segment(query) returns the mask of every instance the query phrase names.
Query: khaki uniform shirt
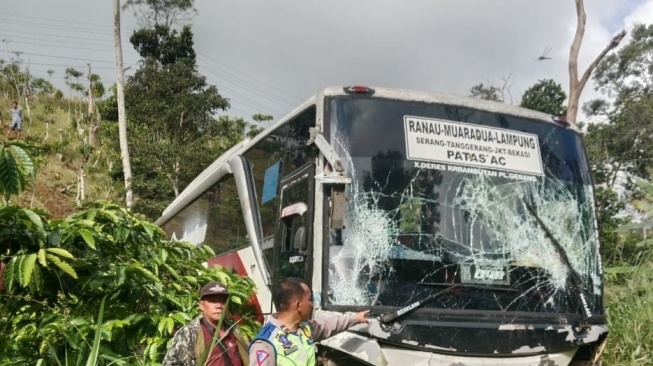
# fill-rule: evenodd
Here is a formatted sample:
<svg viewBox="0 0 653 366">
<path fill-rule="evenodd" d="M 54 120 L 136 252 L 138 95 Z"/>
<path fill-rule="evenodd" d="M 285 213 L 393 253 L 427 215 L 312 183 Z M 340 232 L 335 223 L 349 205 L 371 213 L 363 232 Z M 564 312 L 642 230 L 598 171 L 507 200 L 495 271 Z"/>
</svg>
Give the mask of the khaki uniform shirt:
<svg viewBox="0 0 653 366">
<path fill-rule="evenodd" d="M 351 315 L 338 315 L 309 321 L 312 333 L 313 342 L 309 351 L 315 353 L 316 349 L 314 342 L 318 342 L 342 332 L 359 323 L 356 313 Z M 276 352 L 272 345 L 265 341 L 256 339 L 250 344 L 249 351 L 249 366 L 276 366 L 277 364 L 275 357 Z M 273 317 L 269 322 L 278 328 L 283 330 L 284 327 L 279 323 L 277 319 Z M 259 357 L 267 353 L 268 357 Z M 313 365 L 305 365 L 308 366 L 315 366 Z"/>
</svg>

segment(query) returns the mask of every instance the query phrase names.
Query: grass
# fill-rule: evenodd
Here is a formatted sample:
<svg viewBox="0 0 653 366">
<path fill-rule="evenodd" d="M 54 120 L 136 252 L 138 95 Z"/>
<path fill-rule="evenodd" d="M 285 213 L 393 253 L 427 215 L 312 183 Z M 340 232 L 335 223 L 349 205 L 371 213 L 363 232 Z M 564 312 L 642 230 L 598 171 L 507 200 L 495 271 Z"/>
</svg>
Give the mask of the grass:
<svg viewBox="0 0 653 366">
<path fill-rule="evenodd" d="M 606 304 L 610 332 L 603 359 L 605 365 L 625 366 L 630 365 L 653 365 L 653 255 L 645 255 L 638 265 L 634 266 L 632 272 L 606 276 Z"/>
</svg>

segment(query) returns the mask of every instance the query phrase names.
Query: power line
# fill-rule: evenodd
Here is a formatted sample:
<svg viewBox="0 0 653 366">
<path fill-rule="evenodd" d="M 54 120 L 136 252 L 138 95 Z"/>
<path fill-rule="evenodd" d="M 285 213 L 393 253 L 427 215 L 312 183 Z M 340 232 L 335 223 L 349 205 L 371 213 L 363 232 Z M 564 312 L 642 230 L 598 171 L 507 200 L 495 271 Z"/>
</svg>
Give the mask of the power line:
<svg viewBox="0 0 653 366">
<path fill-rule="evenodd" d="M 83 51 L 106 52 L 110 52 L 113 50 L 110 48 L 93 48 L 77 46 L 56 45 L 31 42 L 26 42 L 22 41 L 17 44 L 34 45 L 44 47 L 71 49 Z"/>
<path fill-rule="evenodd" d="M 255 85 L 247 84 L 239 82 L 238 80 L 220 70 L 210 66 L 203 66 L 209 70 L 207 71 L 215 75 L 220 75 L 226 83 L 231 83 L 231 84 L 249 91 L 254 94 L 256 94 L 260 97 L 271 102 L 276 105 L 282 104 L 286 107 L 290 106 L 285 102 L 277 98 L 272 94 L 265 93 L 265 90 L 258 90 Z M 224 85 L 221 83 L 217 85 Z"/>
<path fill-rule="evenodd" d="M 23 55 L 27 55 L 44 57 L 60 59 L 78 60 L 88 62 L 93 62 L 104 63 L 113 64 L 116 62 L 114 61 L 109 61 L 93 59 L 80 58 L 67 56 L 60 56 L 44 54 L 18 51 L 17 51 L 12 50 L 8 52 L 17 52 Z"/>
<path fill-rule="evenodd" d="M 220 78 L 228 82 L 230 82 L 243 88 L 249 90 L 253 93 L 258 95 L 263 98 L 271 101 L 276 104 L 281 104 L 287 107 L 291 108 L 298 103 L 290 102 L 288 100 L 281 98 L 275 93 L 271 93 L 255 84 L 243 79 L 228 73 L 208 63 L 206 63 L 203 67 L 214 73 L 215 76 L 220 75 Z"/>
<path fill-rule="evenodd" d="M 42 38 L 30 37 L 17 36 L 13 35 L 9 35 L 8 38 L 3 38 L 7 41 L 21 44 L 25 43 L 30 44 L 27 42 L 41 41 L 50 43 L 63 44 L 67 44 L 83 46 L 85 47 L 90 46 L 101 46 L 105 45 L 108 46 L 104 49 L 113 49 L 113 40 L 96 41 L 92 43 L 84 42 L 77 42 L 73 40 L 62 40 L 62 38 L 67 39 L 69 38 L 58 36 L 43 36 Z"/>
<path fill-rule="evenodd" d="M 211 61 L 216 64 L 220 65 L 225 68 L 232 70 L 234 73 L 242 75 L 243 77 L 251 80 L 256 83 L 263 85 L 279 93 L 285 94 L 287 96 L 291 98 L 293 103 L 301 103 L 304 99 L 289 93 L 274 86 L 266 83 L 250 76 L 239 71 L 229 66 L 206 55 L 198 51 L 197 53 L 203 57 Z"/>
<path fill-rule="evenodd" d="M 15 19 L 16 17 L 23 18 L 39 20 L 45 20 L 54 22 L 70 24 L 71 22 L 67 20 L 57 19 L 55 18 L 37 17 L 29 15 L 19 14 L 0 11 L 0 16 L 5 15 Z M 82 22 L 76 21 L 71 23 L 87 26 L 85 27 L 104 28 L 110 27 L 113 28 L 112 26 L 108 26 L 100 25 L 96 23 Z M 134 29 L 126 28 L 122 27 L 122 29 L 132 30 Z"/>
<path fill-rule="evenodd" d="M 86 64 L 77 66 L 70 64 L 59 64 L 43 63 L 39 63 L 31 62 L 31 61 L 27 63 L 29 66 L 34 65 L 40 66 L 57 67 L 61 67 L 86 68 L 87 66 Z M 92 69 L 100 69 L 115 70 L 115 67 L 109 67 L 93 66 L 92 64 Z"/>
<path fill-rule="evenodd" d="M 42 22 L 34 22 L 18 20 L 14 18 L 6 19 L 0 18 L 0 22 L 4 24 L 24 25 L 32 28 L 43 29 L 52 29 L 68 31 L 77 32 L 82 32 L 86 34 L 113 34 L 113 30 L 101 31 L 97 30 L 89 29 L 85 27 L 80 27 L 65 25 L 47 24 L 46 28 Z"/>
<path fill-rule="evenodd" d="M 75 39 L 87 41 L 98 41 L 102 40 L 109 41 L 113 42 L 113 36 L 98 38 L 97 37 L 93 38 L 79 36 L 76 31 L 73 35 L 69 34 L 59 34 L 51 32 L 45 33 L 34 32 L 24 31 L 17 32 L 13 30 L 0 29 L 0 34 L 4 35 L 7 32 L 9 37 L 19 37 L 13 34 L 24 35 L 32 35 L 44 37 L 52 37 L 57 39 L 61 39 L 63 37 L 67 39 Z M 128 37 L 128 34 L 123 35 Z"/>
<path fill-rule="evenodd" d="M 215 76 L 219 75 L 222 82 L 216 84 L 230 95 L 234 95 L 233 102 L 239 102 L 256 110 L 266 111 L 277 108 L 280 104 L 287 108 L 297 105 L 303 99 L 284 91 L 279 88 L 255 78 L 210 57 L 198 52 L 202 57 L 202 64 L 197 65 L 209 70 Z M 32 40 L 21 35 L 28 34 L 44 37 L 44 42 L 68 45 L 75 45 L 84 47 L 61 46 L 32 42 L 19 41 L 15 43 L 35 45 L 45 47 L 65 48 L 79 50 L 89 50 L 88 46 L 96 46 L 96 43 L 75 42 L 71 40 L 81 40 L 95 42 L 109 39 L 102 37 L 79 37 L 79 31 L 86 35 L 113 35 L 112 27 L 85 22 L 71 21 L 11 13 L 0 12 L 0 23 L 17 24 L 21 26 L 29 26 L 35 29 L 41 29 L 48 32 L 47 34 L 27 31 L 15 36 L 13 32 L 10 37 Z M 113 61 L 80 58 L 39 53 L 20 52 L 25 55 L 45 57 L 56 59 L 74 60 L 104 64 L 113 64 Z M 242 89 L 245 94 L 249 93 L 259 95 L 252 99 L 233 89 L 223 85 L 232 83 L 238 88 Z M 61 35 L 66 41 L 51 39 L 58 36 L 51 32 L 71 32 L 75 35 Z M 259 97 L 272 103 L 276 107 L 272 108 L 267 107 L 261 108 Z M 96 69 L 112 69 L 112 67 L 95 66 Z M 9 19 L 2 19 L 2 15 L 12 17 Z M 93 49 L 93 51 L 101 52 L 105 49 Z M 51 24 L 44 24 L 43 20 L 48 22 Z M 39 21 L 38 22 L 30 21 L 30 19 Z M 66 23 L 64 25 L 56 23 Z"/>
</svg>

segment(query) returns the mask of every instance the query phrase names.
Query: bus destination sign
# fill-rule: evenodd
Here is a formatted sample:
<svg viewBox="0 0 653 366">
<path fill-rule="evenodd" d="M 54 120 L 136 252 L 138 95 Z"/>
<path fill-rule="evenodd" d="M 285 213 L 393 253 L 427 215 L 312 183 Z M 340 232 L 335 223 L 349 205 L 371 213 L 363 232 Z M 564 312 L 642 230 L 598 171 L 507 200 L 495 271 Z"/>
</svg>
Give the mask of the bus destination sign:
<svg viewBox="0 0 653 366">
<path fill-rule="evenodd" d="M 407 158 L 413 160 L 430 161 L 454 165 L 458 165 L 544 176 L 539 143 L 537 135 L 512 130 L 420 117 L 404 116 L 404 124 L 406 140 Z"/>
</svg>

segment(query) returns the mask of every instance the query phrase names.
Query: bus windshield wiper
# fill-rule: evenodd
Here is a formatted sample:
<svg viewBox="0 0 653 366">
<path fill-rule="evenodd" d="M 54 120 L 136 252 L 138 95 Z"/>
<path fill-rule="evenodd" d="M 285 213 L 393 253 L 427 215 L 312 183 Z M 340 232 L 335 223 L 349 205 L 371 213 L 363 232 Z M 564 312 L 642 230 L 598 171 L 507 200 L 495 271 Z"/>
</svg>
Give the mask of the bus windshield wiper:
<svg viewBox="0 0 653 366">
<path fill-rule="evenodd" d="M 522 197 L 522 199 L 528 211 L 534 218 L 545 234 L 548 237 L 561 260 L 568 270 L 571 284 L 574 288 L 574 289 L 578 291 L 582 305 L 581 308 L 581 324 L 588 318 L 592 316 L 589 306 L 582 289 L 582 280 L 580 275 L 573 267 L 566 252 L 560 243 L 555 237 L 531 205 Z"/>
<path fill-rule="evenodd" d="M 435 287 L 440 286 L 455 287 L 459 287 L 479 289 L 496 291 L 517 292 L 520 290 L 514 288 L 508 287 L 500 287 L 488 286 L 484 285 L 460 283 L 434 282 L 417 282 L 417 285 L 424 286 L 428 286 Z"/>
<path fill-rule="evenodd" d="M 378 319 L 380 323 L 388 323 L 401 316 L 430 302 L 437 298 L 441 295 L 457 287 L 461 287 L 461 285 L 456 285 L 430 295 L 424 298 L 395 311 L 380 315 Z"/>
</svg>

